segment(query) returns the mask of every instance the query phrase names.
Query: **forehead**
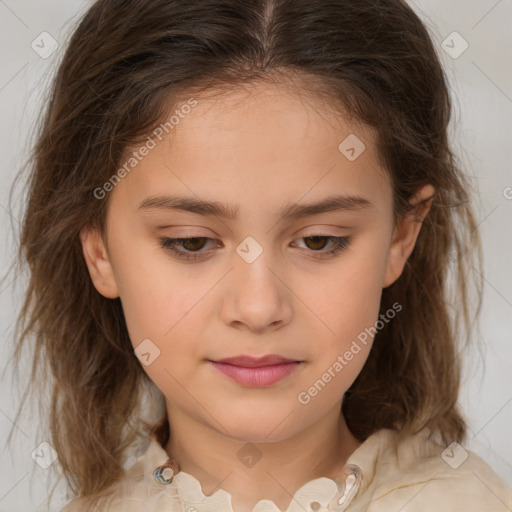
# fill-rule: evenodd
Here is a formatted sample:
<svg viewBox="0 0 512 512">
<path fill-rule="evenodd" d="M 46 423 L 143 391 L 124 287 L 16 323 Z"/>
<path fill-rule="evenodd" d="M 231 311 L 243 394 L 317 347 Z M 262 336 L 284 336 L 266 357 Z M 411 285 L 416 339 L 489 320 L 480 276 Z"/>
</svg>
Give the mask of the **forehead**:
<svg viewBox="0 0 512 512">
<path fill-rule="evenodd" d="M 252 86 L 222 93 L 185 96 L 169 110 L 168 119 L 174 118 L 158 141 L 153 135 L 155 145 L 114 191 L 114 195 L 123 194 L 130 196 L 130 202 L 139 204 L 146 197 L 163 193 L 184 194 L 208 201 L 219 201 L 239 205 L 241 210 L 270 211 L 274 206 L 304 200 L 308 202 L 335 192 L 350 195 L 369 196 L 383 207 L 389 204 L 390 188 L 387 173 L 381 168 L 375 144 L 375 133 L 371 128 L 349 119 L 327 103 L 283 85 L 261 83 Z M 130 151 L 138 151 L 135 147 L 126 152 L 125 159 L 129 158 Z M 193 108 L 182 108 L 188 104 Z"/>
<path fill-rule="evenodd" d="M 194 98 L 197 104 L 189 113 L 182 115 L 178 124 L 168 138 L 174 140 L 175 149 L 189 152 L 193 148 L 205 151 L 214 148 L 216 154 L 229 149 L 230 155 L 242 155 L 246 161 L 250 159 L 257 160 L 270 156 L 279 157 L 285 150 L 289 159 L 292 152 L 297 158 L 310 155 L 318 159 L 318 153 L 331 153 L 347 135 L 357 133 L 371 144 L 374 137 L 373 130 L 354 120 L 349 120 L 347 115 L 339 112 L 340 108 L 333 100 L 329 102 L 325 98 L 315 97 L 312 92 L 307 93 L 290 85 L 275 83 L 259 82 L 229 91 L 208 91 Z M 184 97 L 173 109 L 178 110 L 189 98 Z"/>
</svg>

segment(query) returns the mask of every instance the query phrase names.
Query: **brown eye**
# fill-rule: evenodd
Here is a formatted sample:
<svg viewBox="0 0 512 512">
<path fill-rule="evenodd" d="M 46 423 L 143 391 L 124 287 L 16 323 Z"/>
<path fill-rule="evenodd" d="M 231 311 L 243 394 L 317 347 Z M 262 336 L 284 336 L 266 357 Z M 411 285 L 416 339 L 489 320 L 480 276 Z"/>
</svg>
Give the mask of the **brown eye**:
<svg viewBox="0 0 512 512">
<path fill-rule="evenodd" d="M 325 246 L 328 241 L 329 241 L 329 237 L 327 236 L 313 236 L 309 237 L 305 237 L 304 240 L 307 241 L 312 241 L 311 245 L 307 243 L 305 244 L 312 250 L 322 250 Z"/>
<path fill-rule="evenodd" d="M 201 250 L 206 246 L 209 241 L 216 241 L 208 237 L 200 237 L 172 238 L 164 237 L 159 239 L 159 245 L 166 250 L 171 252 L 178 257 L 186 260 L 190 260 L 207 257 L 211 251 L 205 250 Z"/>
<path fill-rule="evenodd" d="M 213 250 L 203 250 L 209 242 L 217 242 L 213 239 L 208 237 L 194 237 L 172 238 L 164 237 L 159 239 L 160 246 L 183 260 L 204 260 L 212 255 Z M 343 250 L 348 248 L 350 244 L 350 237 L 340 237 L 328 235 L 312 235 L 314 236 L 304 237 L 298 240 L 304 240 L 306 245 L 305 249 L 313 258 L 325 258 L 334 256 Z"/>
<path fill-rule="evenodd" d="M 195 237 L 197 238 L 192 238 L 182 239 L 183 241 L 181 243 L 183 247 L 187 250 L 191 251 L 195 251 L 199 250 L 203 248 L 205 244 L 204 241 L 207 240 L 205 237 Z"/>
<path fill-rule="evenodd" d="M 325 258 L 334 256 L 343 250 L 348 248 L 350 244 L 350 237 L 341 237 L 329 235 L 313 235 L 308 237 L 304 237 L 298 240 L 303 240 L 307 250 L 308 250 L 314 258 Z M 330 246 L 330 248 L 325 248 Z"/>
</svg>

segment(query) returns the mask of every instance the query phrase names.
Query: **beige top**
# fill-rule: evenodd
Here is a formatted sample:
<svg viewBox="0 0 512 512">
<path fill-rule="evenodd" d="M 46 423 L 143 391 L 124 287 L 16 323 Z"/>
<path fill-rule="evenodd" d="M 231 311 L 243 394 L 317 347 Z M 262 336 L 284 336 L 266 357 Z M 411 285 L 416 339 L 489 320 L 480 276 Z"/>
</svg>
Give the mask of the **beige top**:
<svg viewBox="0 0 512 512">
<path fill-rule="evenodd" d="M 328 511 L 367 512 L 512 512 L 512 491 L 498 475 L 479 457 L 456 443 L 443 447 L 428 439 L 428 430 L 415 435 L 407 435 L 384 428 L 368 438 L 347 460 L 347 467 L 355 467 L 361 478 L 353 490 L 354 495 L 343 505 L 337 505 L 338 498 L 349 489 L 352 482 L 344 489 L 328 478 L 317 478 L 306 483 L 296 491 L 286 512 L 324 512 Z M 153 471 L 170 457 L 152 434 L 147 449 L 115 484 L 109 500 L 93 501 L 102 512 L 233 512 L 230 493 L 220 488 L 208 497 L 203 494 L 199 481 L 193 476 L 180 470 L 168 485 L 156 482 Z M 92 499 L 80 496 L 69 503 L 60 512 L 85 512 Z M 281 512 L 271 500 L 261 500 L 253 507 L 253 512 Z M 92 506 L 89 510 L 99 510 Z"/>
</svg>

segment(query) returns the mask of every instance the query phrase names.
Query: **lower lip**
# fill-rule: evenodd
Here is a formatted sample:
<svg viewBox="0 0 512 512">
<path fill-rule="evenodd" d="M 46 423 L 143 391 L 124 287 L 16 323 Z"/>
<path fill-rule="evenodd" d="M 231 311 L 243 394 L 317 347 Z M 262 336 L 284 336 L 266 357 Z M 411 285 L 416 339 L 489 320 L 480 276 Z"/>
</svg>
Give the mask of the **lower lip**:
<svg viewBox="0 0 512 512">
<path fill-rule="evenodd" d="M 259 367 L 249 367 L 237 366 L 230 364 L 216 362 L 212 362 L 213 366 L 226 375 L 242 385 L 253 387 L 262 387 L 269 386 L 279 381 L 296 370 L 301 363 L 297 362 L 284 363 Z"/>
</svg>

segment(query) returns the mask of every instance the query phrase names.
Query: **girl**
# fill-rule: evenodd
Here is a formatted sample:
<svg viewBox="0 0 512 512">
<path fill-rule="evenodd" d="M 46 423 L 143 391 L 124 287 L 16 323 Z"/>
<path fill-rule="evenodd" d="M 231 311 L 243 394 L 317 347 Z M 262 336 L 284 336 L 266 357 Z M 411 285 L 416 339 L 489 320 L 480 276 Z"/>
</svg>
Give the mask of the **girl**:
<svg viewBox="0 0 512 512">
<path fill-rule="evenodd" d="M 506 511 L 512 508 L 511 490 L 482 460 L 462 447 L 467 429 L 458 406 L 460 318 L 471 329 L 468 294 L 471 259 L 481 251 L 467 183 L 446 140 L 451 106 L 445 77 L 425 27 L 404 1 L 204 0 L 96 0 L 73 34 L 55 79 L 35 146 L 19 255 L 30 268 L 30 282 L 20 318 L 17 357 L 31 334 L 35 340 L 33 382 L 49 384 L 52 394 L 48 438 L 75 498 L 62 511 L 374 511 Z M 452 297 L 448 285 L 453 276 L 459 293 Z M 455 316 L 449 304 L 461 305 Z"/>
</svg>

